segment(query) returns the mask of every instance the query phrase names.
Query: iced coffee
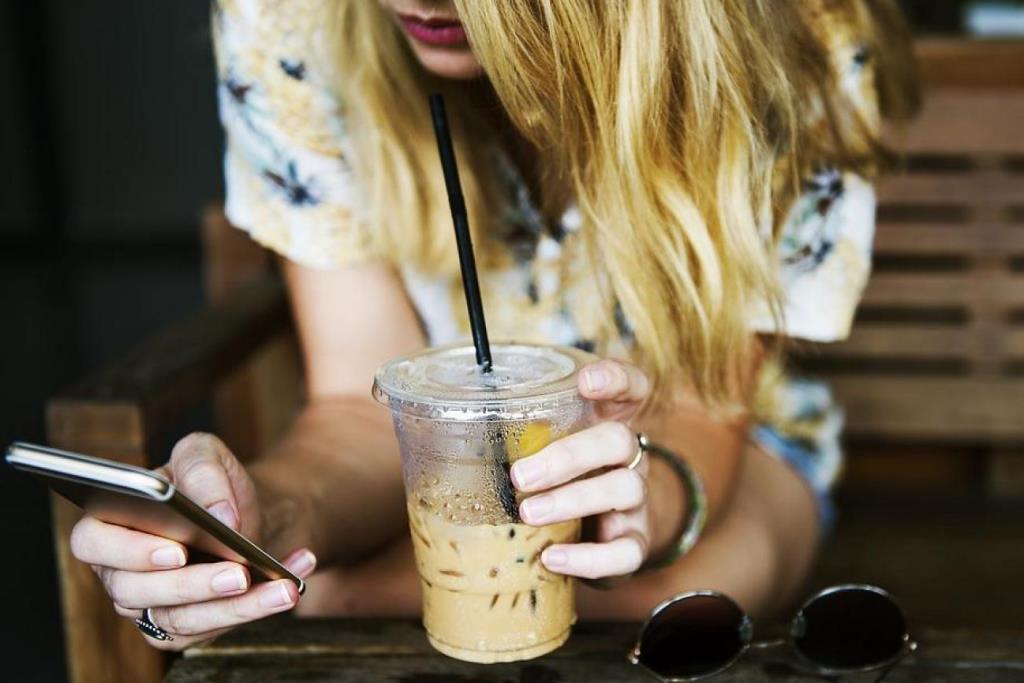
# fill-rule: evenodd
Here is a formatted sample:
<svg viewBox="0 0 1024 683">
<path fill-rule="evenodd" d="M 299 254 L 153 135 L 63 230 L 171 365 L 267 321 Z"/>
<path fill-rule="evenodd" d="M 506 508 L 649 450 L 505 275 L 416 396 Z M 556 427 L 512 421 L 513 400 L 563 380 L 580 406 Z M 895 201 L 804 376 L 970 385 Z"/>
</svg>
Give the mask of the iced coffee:
<svg viewBox="0 0 1024 683">
<path fill-rule="evenodd" d="M 518 459 L 533 454 L 552 441 L 584 427 L 590 416 L 589 406 L 576 391 L 576 372 L 592 358 L 578 350 L 520 345 L 495 345 L 492 349 L 495 361 L 492 374 L 479 373 L 472 346 L 436 349 L 388 363 L 377 373 L 374 394 L 391 408 L 402 452 L 411 534 L 423 590 L 423 619 L 431 644 L 441 652 L 460 659 L 486 663 L 527 659 L 550 652 L 566 641 L 574 618 L 574 582 L 568 577 L 547 571 L 539 557 L 548 545 L 575 542 L 579 534 L 579 520 L 541 527 L 526 526 L 518 519 L 519 496 L 509 480 L 509 466 Z"/>
</svg>

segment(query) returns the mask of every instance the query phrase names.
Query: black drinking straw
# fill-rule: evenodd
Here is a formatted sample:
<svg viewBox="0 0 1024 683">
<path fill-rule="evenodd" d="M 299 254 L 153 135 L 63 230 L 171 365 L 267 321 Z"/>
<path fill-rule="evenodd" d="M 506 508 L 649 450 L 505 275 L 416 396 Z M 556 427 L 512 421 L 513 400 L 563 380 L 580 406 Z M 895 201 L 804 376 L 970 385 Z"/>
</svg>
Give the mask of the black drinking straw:
<svg viewBox="0 0 1024 683">
<path fill-rule="evenodd" d="M 462 279 L 468 310 L 470 325 L 476 352 L 476 360 L 483 373 L 489 373 L 493 367 L 471 239 L 467 214 L 443 98 L 439 93 L 429 95 L 432 118 L 456 236 Z"/>
</svg>

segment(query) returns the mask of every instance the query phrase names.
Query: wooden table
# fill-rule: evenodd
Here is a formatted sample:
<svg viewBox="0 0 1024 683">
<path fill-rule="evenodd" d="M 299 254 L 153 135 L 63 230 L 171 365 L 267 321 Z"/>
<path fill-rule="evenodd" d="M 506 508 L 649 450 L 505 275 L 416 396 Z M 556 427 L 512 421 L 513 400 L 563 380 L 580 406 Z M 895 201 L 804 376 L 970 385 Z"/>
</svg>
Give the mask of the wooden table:
<svg viewBox="0 0 1024 683">
<path fill-rule="evenodd" d="M 165 683 L 296 681 L 311 683 L 322 681 L 372 683 L 379 681 L 442 683 L 561 683 L 636 682 L 651 683 L 654 679 L 624 659 L 638 628 L 634 624 L 612 623 L 578 624 L 568 644 L 554 654 L 529 662 L 483 666 L 457 661 L 435 653 L 428 644 L 418 623 L 402 620 L 293 619 L 286 616 L 246 626 L 205 647 L 192 650 L 174 664 Z M 886 681 L 1024 682 L 1024 631 L 971 631 L 925 631 L 915 635 L 920 645 L 918 653 L 894 670 Z M 816 679 L 793 670 L 781 661 L 757 657 L 735 667 L 715 680 L 783 683 L 790 680 L 805 683 Z M 850 676 L 849 681 L 873 680 L 872 676 Z"/>
</svg>

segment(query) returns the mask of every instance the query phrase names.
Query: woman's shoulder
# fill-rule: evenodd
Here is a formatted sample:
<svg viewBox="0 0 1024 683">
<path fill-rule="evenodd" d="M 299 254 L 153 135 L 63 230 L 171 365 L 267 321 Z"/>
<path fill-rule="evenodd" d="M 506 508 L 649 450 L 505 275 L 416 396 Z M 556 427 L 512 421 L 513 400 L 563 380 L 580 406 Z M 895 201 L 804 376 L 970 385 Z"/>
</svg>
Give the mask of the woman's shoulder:
<svg viewBox="0 0 1024 683">
<path fill-rule="evenodd" d="M 224 22 L 226 28 L 260 32 L 262 37 L 271 39 L 281 43 L 293 42 L 302 43 L 308 36 L 326 25 L 325 17 L 337 3 L 336 0 L 215 0 L 213 7 L 214 17 L 219 22 Z"/>
<path fill-rule="evenodd" d="M 870 272 L 872 242 L 874 238 L 876 198 L 870 181 L 875 170 L 869 156 L 879 125 L 877 88 L 870 54 L 873 38 L 872 18 L 862 0 L 800 0 L 806 23 L 830 63 L 824 91 L 812 88 L 801 144 L 808 152 L 802 160 L 800 191 L 794 191 L 792 170 L 788 159 L 777 167 L 776 253 L 782 292 L 782 320 L 775 320 L 765 308 L 754 317 L 756 330 L 822 342 L 835 341 L 846 338 Z M 826 107 L 817 98 L 829 100 Z"/>
<path fill-rule="evenodd" d="M 329 0 L 217 0 L 213 19 L 222 120 L 238 142 L 247 142 L 250 151 L 262 151 L 264 156 L 284 151 L 318 153 L 332 158 L 344 156 L 344 132 L 327 53 L 329 42 L 326 26 L 334 3 Z"/>
<path fill-rule="evenodd" d="M 214 5 L 213 32 L 221 74 L 231 71 L 248 76 L 266 90 L 281 89 L 287 94 L 317 89 L 331 91 L 332 72 L 330 51 L 332 43 L 329 27 L 336 3 L 331 0 L 217 0 Z"/>
<path fill-rule="evenodd" d="M 333 86 L 334 74 L 330 64 L 330 19 L 336 0 L 219 0 L 214 4 L 213 31 L 216 50 L 220 114 L 227 140 L 225 165 L 226 211 L 233 224 L 248 231 L 255 239 L 297 262 L 318 267 L 328 267 L 369 257 L 368 237 L 353 216 L 356 210 L 354 177 L 348 162 L 348 139 L 340 104 Z"/>
</svg>

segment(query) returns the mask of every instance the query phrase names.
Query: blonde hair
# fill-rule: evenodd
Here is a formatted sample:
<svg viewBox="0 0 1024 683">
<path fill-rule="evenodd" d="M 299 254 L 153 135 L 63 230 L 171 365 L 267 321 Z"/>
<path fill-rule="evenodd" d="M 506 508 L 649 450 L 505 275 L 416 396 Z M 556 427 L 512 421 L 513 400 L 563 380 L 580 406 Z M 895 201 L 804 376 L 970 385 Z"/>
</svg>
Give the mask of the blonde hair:
<svg viewBox="0 0 1024 683">
<path fill-rule="evenodd" d="M 824 47 L 810 32 L 799 2 L 768 0 L 454 0 L 475 53 L 511 122 L 537 149 L 549 180 L 569 184 L 583 217 L 582 234 L 603 299 L 604 337 L 617 335 L 614 310 L 620 306 L 634 336 L 638 362 L 651 374 L 658 393 L 682 379 L 713 403 L 730 397 L 736 369 L 752 354 L 747 317 L 756 301 L 777 302 L 770 248 L 773 215 L 777 220 L 779 187 L 795 188 L 810 164 L 801 154 L 804 147 L 828 147 L 833 156 L 859 156 L 870 137 L 869 155 L 877 154 L 873 136 L 838 115 Z M 449 108 L 466 106 L 457 89 L 425 73 L 377 1 L 339 0 L 339 90 L 356 149 L 355 162 L 368 196 L 369 218 L 380 251 L 431 272 L 453 268 L 455 250 L 424 96 L 428 89 L 449 90 Z M 457 113 L 453 117 L 471 219 L 478 232 L 489 232 L 492 169 L 481 153 L 478 136 Z M 808 107 L 814 92 L 823 94 L 832 143 L 809 145 Z M 851 151 L 843 137 L 860 139 Z M 891 0 L 871 0 L 870 5 L 891 5 Z"/>
</svg>

